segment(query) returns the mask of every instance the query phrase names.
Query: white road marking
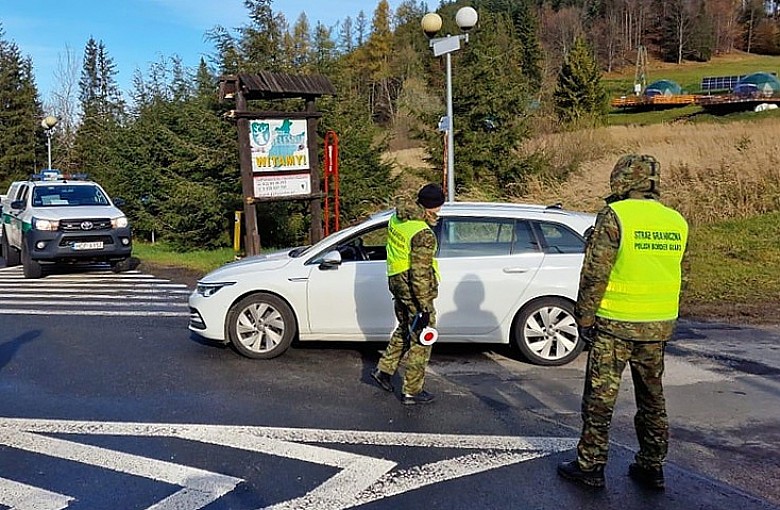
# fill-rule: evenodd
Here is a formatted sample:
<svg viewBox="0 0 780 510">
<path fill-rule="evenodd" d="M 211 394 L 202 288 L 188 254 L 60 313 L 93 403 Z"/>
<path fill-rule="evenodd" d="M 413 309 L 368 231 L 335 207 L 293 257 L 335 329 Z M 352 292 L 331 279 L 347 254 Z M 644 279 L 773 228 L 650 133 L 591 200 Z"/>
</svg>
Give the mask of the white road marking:
<svg viewBox="0 0 780 510">
<path fill-rule="evenodd" d="M 14 510 L 62 510 L 68 507 L 70 503 L 74 498 L 10 480 L 6 479 L 0 478 L 0 503 Z"/>
<path fill-rule="evenodd" d="M 208 472 L 209 485 L 195 487 L 184 485 L 188 478 L 181 474 L 191 468 L 40 435 L 45 434 L 78 434 L 156 437 L 172 437 L 282 457 L 339 468 L 339 472 L 302 497 L 268 506 L 266 510 L 343 510 L 418 489 L 430 485 L 538 458 L 574 448 L 577 439 L 554 437 L 525 437 L 382 432 L 237 426 L 143 423 L 102 422 L 0 418 L 0 442 L 47 455 L 52 455 L 184 486 L 183 490 L 153 506 L 149 510 L 197 509 L 209 503 L 201 503 L 189 492 L 193 491 L 202 496 L 215 494 L 237 479 Z M 349 444 L 479 450 L 462 456 L 395 471 L 396 462 L 318 446 L 325 444 Z"/>
<path fill-rule="evenodd" d="M 158 460 L 40 435 L 5 428 L 0 431 L 0 442 L 10 447 L 95 466 L 119 472 L 151 479 L 190 489 L 183 494 L 177 493 L 156 504 L 153 508 L 160 509 L 201 508 L 234 489 L 241 479 L 186 466 Z"/>
<path fill-rule="evenodd" d="M 138 272 L 117 274 L 106 272 L 73 273 L 49 275 L 41 279 L 25 279 L 20 267 L 0 269 L 0 315 L 18 315 L 91 316 L 184 317 L 189 315 L 187 300 L 192 291 L 185 285 Z"/>
<path fill-rule="evenodd" d="M 0 299 L 14 298 L 15 303 L 29 298 L 55 298 L 60 300 L 77 299 L 84 301 L 91 300 L 133 300 L 154 301 L 156 300 L 169 302 L 172 298 L 170 291 L 162 294 L 158 293 L 151 295 L 102 294 L 91 294 L 63 293 L 55 291 L 43 293 L 29 293 L 21 291 L 13 294 L 8 294 L 0 293 Z M 174 296 L 174 298 L 180 298 L 181 296 Z"/>
<path fill-rule="evenodd" d="M 6 314 L 9 315 L 53 315 L 76 316 L 109 316 L 113 317 L 120 316 L 134 316 L 177 317 L 189 316 L 189 312 L 178 312 L 162 310 L 160 311 L 140 311 L 102 310 L 80 310 L 76 311 L 72 310 L 54 309 L 41 310 L 29 309 L 0 309 L 0 315 Z"/>
<path fill-rule="evenodd" d="M 121 288 L 125 289 L 146 288 L 167 288 L 178 289 L 187 288 L 186 284 L 166 283 L 119 283 L 110 281 L 100 282 L 93 282 L 87 281 L 72 283 L 62 283 L 55 281 L 27 280 L 23 280 L 25 288 L 73 288 L 77 289 L 88 288 Z M 18 286 L 20 282 L 14 282 L 12 286 Z M 0 281 L 0 285 L 2 285 L 3 281 Z"/>
<path fill-rule="evenodd" d="M 43 306 L 62 306 L 83 307 L 87 305 L 96 305 L 112 307 L 144 307 L 161 306 L 177 308 L 182 307 L 188 307 L 188 304 L 183 302 L 173 303 L 169 302 L 163 303 L 146 302 L 136 303 L 102 302 L 89 302 L 89 300 L 81 296 L 78 301 L 73 301 L 69 302 L 60 300 L 48 300 L 50 301 L 20 299 L 6 300 L 0 299 L 0 306 L 10 306 L 22 304 L 26 305 Z M 73 310 L 72 311 L 78 312 L 81 310 Z"/>
</svg>

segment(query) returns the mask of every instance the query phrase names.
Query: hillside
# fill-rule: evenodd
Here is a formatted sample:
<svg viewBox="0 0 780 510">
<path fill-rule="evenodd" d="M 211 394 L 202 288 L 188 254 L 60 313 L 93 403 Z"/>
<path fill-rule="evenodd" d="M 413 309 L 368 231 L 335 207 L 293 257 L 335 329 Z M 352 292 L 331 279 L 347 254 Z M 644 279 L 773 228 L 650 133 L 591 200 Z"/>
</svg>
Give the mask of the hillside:
<svg viewBox="0 0 780 510">
<path fill-rule="evenodd" d="M 565 181 L 557 183 L 537 178 L 527 183 L 527 190 L 517 201 L 548 204 L 559 202 L 571 209 L 597 211 L 604 204 L 603 199 L 609 192 L 609 174 L 619 155 L 634 152 L 654 155 L 661 163 L 662 201 L 681 210 L 692 225 L 690 255 L 692 264 L 691 283 L 684 296 L 683 307 L 685 315 L 741 322 L 770 323 L 777 320 L 777 312 L 780 308 L 780 247 L 776 241 L 780 236 L 780 147 L 776 139 L 780 129 L 780 116 L 761 112 L 731 123 L 697 123 L 685 122 L 644 126 L 613 126 L 592 130 L 545 136 L 528 141 L 523 150 L 543 152 L 555 165 L 564 166 L 576 163 L 580 168 Z M 410 168 L 423 167 L 422 151 L 406 150 L 389 156 Z M 474 194 L 460 194 L 458 200 L 480 200 L 485 198 Z M 414 172 L 409 170 L 409 179 L 415 179 Z"/>
</svg>

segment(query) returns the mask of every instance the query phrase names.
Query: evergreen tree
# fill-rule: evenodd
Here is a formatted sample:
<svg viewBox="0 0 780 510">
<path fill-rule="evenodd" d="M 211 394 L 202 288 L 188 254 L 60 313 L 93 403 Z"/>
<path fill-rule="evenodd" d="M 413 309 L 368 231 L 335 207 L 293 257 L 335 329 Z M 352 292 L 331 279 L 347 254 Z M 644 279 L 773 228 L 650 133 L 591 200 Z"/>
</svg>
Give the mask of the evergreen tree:
<svg viewBox="0 0 780 510">
<path fill-rule="evenodd" d="M 354 29 L 354 24 L 352 18 L 348 16 L 340 25 L 338 44 L 338 49 L 343 53 L 349 53 L 355 48 L 354 36 L 355 38 Z"/>
<path fill-rule="evenodd" d="M 369 213 L 376 212 L 377 208 L 392 206 L 392 199 L 398 188 L 398 180 L 392 176 L 392 165 L 382 160 L 382 155 L 387 149 L 386 138 L 381 136 L 381 130 L 371 121 L 366 106 L 356 97 L 342 97 L 336 98 L 322 98 L 321 103 L 323 114 L 321 125 L 322 134 L 331 129 L 339 135 L 341 218 L 341 224 L 347 225 L 363 219 Z"/>
<path fill-rule="evenodd" d="M 714 25 L 712 17 L 706 8 L 706 4 L 703 0 L 699 0 L 696 14 L 694 18 L 690 43 L 690 47 L 686 53 L 687 58 L 700 62 L 706 62 L 711 59 L 714 51 L 715 41 Z"/>
<path fill-rule="evenodd" d="M 356 34 L 356 43 L 357 47 L 362 46 L 366 40 L 368 35 L 368 20 L 365 13 L 362 9 L 358 14 L 356 18 L 355 24 Z"/>
<path fill-rule="evenodd" d="M 124 105 L 116 81 L 116 68 L 103 43 L 90 37 L 85 47 L 79 95 L 82 112 L 82 122 L 75 137 L 74 150 L 80 169 L 102 184 L 111 194 L 117 183 L 115 165 L 117 154 L 123 147 L 120 129 L 124 114 Z"/>
<path fill-rule="evenodd" d="M 312 45 L 311 66 L 316 73 L 326 75 L 331 74 L 336 56 L 336 45 L 331 36 L 331 30 L 319 21 L 315 27 Z"/>
<path fill-rule="evenodd" d="M 48 165 L 44 138 L 40 124 L 43 114 L 33 76 L 32 63 L 29 57 L 23 57 L 16 43 L 6 40 L 4 31 L 0 25 L 0 185 L 4 191 L 11 181 L 25 177 Z"/>
<path fill-rule="evenodd" d="M 519 153 L 520 144 L 528 137 L 528 127 L 525 121 L 530 101 L 530 83 L 522 68 L 522 46 L 515 32 L 511 18 L 505 14 L 494 14 L 483 10 L 479 12 L 481 21 L 469 43 L 454 62 L 453 81 L 455 136 L 456 188 L 492 188 L 497 197 L 511 191 L 512 186 L 521 183 L 529 170 L 529 160 Z"/>
<path fill-rule="evenodd" d="M 282 69 L 280 59 L 283 34 L 282 28 L 285 24 L 284 15 L 273 13 L 271 0 L 244 0 L 244 4 L 249 12 L 250 24 L 240 29 L 242 56 L 240 63 L 243 72 L 255 72 L 264 70 L 275 71 Z"/>
<path fill-rule="evenodd" d="M 530 0 L 522 0 L 517 6 L 514 12 L 512 12 L 512 19 L 516 35 L 519 39 L 522 45 L 522 49 L 521 66 L 533 90 L 537 90 L 541 87 L 543 78 L 543 70 L 542 66 L 544 57 L 540 39 L 538 34 L 539 28 L 539 24 L 534 7 Z"/>
<path fill-rule="evenodd" d="M 601 82 L 601 73 L 589 47 L 583 38 L 579 37 L 575 41 L 573 47 L 565 59 L 558 76 L 557 86 L 554 95 L 555 108 L 559 118 L 566 122 L 586 122 L 591 121 L 602 122 L 606 114 L 608 103 L 608 96 Z"/>
<path fill-rule="evenodd" d="M 522 69 L 533 91 L 541 87 L 543 76 L 542 66 L 544 55 L 538 33 L 539 23 L 535 11 L 535 0 L 483 0 L 475 4 L 480 8 L 493 13 L 507 13 L 512 21 L 515 35 L 521 44 L 520 50 L 521 56 L 520 60 Z"/>
<path fill-rule="evenodd" d="M 138 105 L 134 115 L 123 128 L 124 150 L 120 152 L 115 162 L 119 176 L 118 190 L 127 200 L 126 211 L 133 221 L 134 230 L 139 237 L 164 239 L 181 249 L 225 246 L 229 241 L 228 231 L 233 211 L 241 207 L 240 180 L 235 162 L 236 153 L 235 128 L 224 121 L 214 92 L 215 81 L 203 60 L 194 75 L 182 68 L 175 57 L 169 62 L 165 60 L 151 65 L 148 74 L 154 77 L 150 80 L 136 77 L 134 96 L 144 97 Z"/>
<path fill-rule="evenodd" d="M 458 52 L 452 54 L 453 84 L 455 179 L 456 193 L 470 189 L 479 189 L 494 197 L 508 196 L 515 185 L 521 183 L 530 170 L 529 159 L 520 155 L 519 148 L 527 134 L 526 114 L 529 103 L 529 84 L 521 69 L 521 45 L 514 32 L 512 21 L 506 13 L 494 14 L 483 10 L 479 12 L 481 21 L 470 36 L 469 43 Z M 431 163 L 438 168 L 443 168 L 444 146 L 444 135 L 429 126 L 437 126 L 439 113 L 423 119 L 427 129 L 423 134 Z M 432 84 L 444 94 L 443 82 Z M 433 78 L 440 81 L 444 70 L 440 69 Z M 445 26 L 444 32 L 455 33 Z M 447 19 L 445 12 L 441 12 L 442 19 Z"/>
<path fill-rule="evenodd" d="M 660 14 L 660 31 L 661 37 L 659 44 L 664 60 L 668 62 L 675 62 L 680 64 L 689 52 L 693 35 L 693 17 L 687 0 L 662 0 L 662 10 Z"/>
<path fill-rule="evenodd" d="M 743 33 L 743 47 L 746 52 L 751 53 L 754 49 L 754 44 L 756 43 L 757 29 L 761 23 L 766 17 L 765 5 L 763 0 L 742 0 L 742 13 L 740 17 L 740 22 L 744 28 Z"/>
<path fill-rule="evenodd" d="M 215 77 L 203 57 L 201 57 L 195 76 L 195 89 L 197 97 L 206 98 L 213 96 L 216 97 L 217 85 L 217 81 Z"/>
</svg>

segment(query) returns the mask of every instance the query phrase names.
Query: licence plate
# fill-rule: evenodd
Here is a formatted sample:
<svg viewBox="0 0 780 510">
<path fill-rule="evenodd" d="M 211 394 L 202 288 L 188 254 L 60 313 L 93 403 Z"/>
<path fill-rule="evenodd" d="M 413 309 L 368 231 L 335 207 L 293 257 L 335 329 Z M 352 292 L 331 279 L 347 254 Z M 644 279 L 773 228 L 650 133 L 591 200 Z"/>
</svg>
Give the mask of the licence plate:
<svg viewBox="0 0 780 510">
<path fill-rule="evenodd" d="M 103 241 L 98 241 L 96 242 L 74 242 L 72 246 L 72 250 L 84 250 L 103 249 Z"/>
</svg>

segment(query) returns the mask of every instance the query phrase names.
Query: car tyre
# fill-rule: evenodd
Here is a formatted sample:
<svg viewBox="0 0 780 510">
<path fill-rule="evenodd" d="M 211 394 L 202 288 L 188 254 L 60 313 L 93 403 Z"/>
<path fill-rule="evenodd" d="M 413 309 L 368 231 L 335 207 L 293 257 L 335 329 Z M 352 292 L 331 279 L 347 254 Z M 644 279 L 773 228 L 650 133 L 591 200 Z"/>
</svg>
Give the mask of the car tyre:
<svg viewBox="0 0 780 510">
<path fill-rule="evenodd" d="M 565 299 L 556 297 L 547 297 L 534 300 L 523 307 L 518 314 L 514 323 L 512 334 L 515 345 L 524 357 L 533 364 L 545 366 L 557 366 L 564 365 L 574 360 L 583 351 L 584 343 L 579 337 L 576 321 L 574 315 L 574 304 Z"/>
<path fill-rule="evenodd" d="M 290 346 L 297 332 L 297 325 L 294 314 L 288 304 L 280 298 L 274 295 L 261 293 L 248 296 L 239 301 L 230 308 L 227 317 L 228 338 L 236 350 L 245 357 L 256 359 L 271 359 L 284 353 Z"/>
<path fill-rule="evenodd" d="M 8 241 L 7 232 L 3 232 L 2 243 L 2 251 L 5 262 L 7 267 L 18 266 L 20 263 L 20 255 L 19 251 L 9 245 Z"/>
<path fill-rule="evenodd" d="M 43 272 L 41 264 L 31 258 L 31 257 L 24 241 L 22 245 L 21 259 L 24 277 L 28 279 L 36 279 L 41 278 Z"/>
</svg>

